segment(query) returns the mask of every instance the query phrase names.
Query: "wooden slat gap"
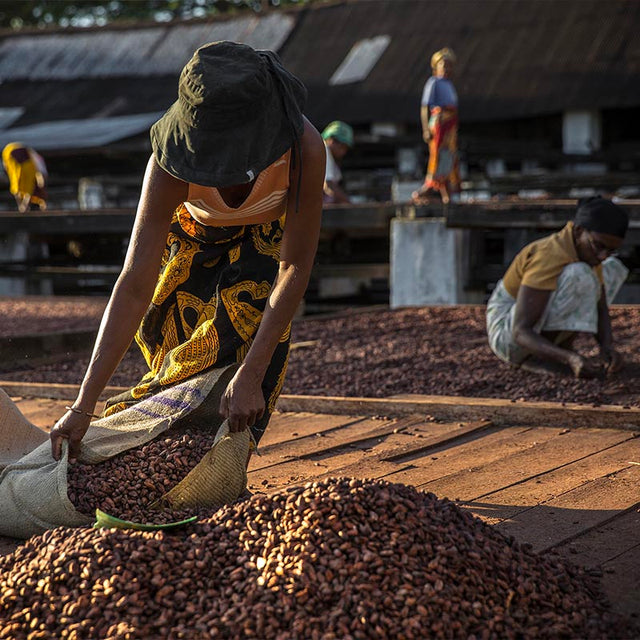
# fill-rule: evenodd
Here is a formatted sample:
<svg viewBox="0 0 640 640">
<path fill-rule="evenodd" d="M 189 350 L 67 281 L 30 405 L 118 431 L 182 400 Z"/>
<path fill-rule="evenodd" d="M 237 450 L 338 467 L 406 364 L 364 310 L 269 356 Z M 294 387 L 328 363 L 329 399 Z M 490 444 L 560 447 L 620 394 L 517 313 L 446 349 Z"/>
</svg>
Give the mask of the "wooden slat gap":
<svg viewBox="0 0 640 640">
<path fill-rule="evenodd" d="M 639 502 L 620 510 L 603 520 L 599 521 L 591 526 L 581 530 L 572 535 L 567 537 L 548 546 L 540 549 L 539 553 L 547 553 L 553 549 L 573 541 L 581 536 L 606 525 L 625 514 L 640 508 L 640 502 Z"/>
<path fill-rule="evenodd" d="M 390 462 L 408 462 L 417 458 L 421 458 L 425 453 L 437 450 L 448 448 L 453 444 L 463 441 L 471 441 L 483 436 L 485 431 L 494 424 L 488 420 L 482 420 L 466 424 L 458 431 L 454 432 L 448 437 L 445 435 L 434 435 L 425 442 L 418 445 L 413 442 L 407 443 L 406 447 L 399 447 L 400 451 L 397 453 L 381 456 L 379 459 Z"/>
<path fill-rule="evenodd" d="M 280 411 L 297 411 L 304 410 L 327 414 L 370 415 L 397 416 L 411 414 L 428 415 L 447 422 L 489 419 L 497 425 L 567 426 L 597 428 L 615 428 L 640 431 L 640 408 L 614 405 L 603 405 L 596 407 L 574 403 L 534 402 L 514 402 L 505 399 L 446 396 L 416 396 L 415 400 L 401 399 L 350 397 L 296 396 L 283 394 L 279 398 L 277 406 Z"/>
<path fill-rule="evenodd" d="M 345 451 L 358 446 L 363 442 L 376 441 L 395 432 L 400 432 L 417 423 L 421 424 L 423 420 L 410 416 L 398 419 L 387 421 L 380 421 L 383 426 L 379 425 L 355 438 L 346 440 L 307 452 L 287 455 L 286 459 L 282 459 L 275 462 L 264 463 L 260 466 L 252 467 L 251 472 L 260 471 L 295 461 L 306 461 L 310 460 L 317 462 L 340 451 Z M 313 441 L 317 439 L 313 433 L 293 441 L 294 445 L 301 443 Z M 286 449 L 279 443 L 275 443 L 269 452 L 265 449 L 263 453 L 265 457 L 272 455 L 280 448 Z M 351 426 L 365 422 L 371 418 L 353 421 Z M 333 428 L 334 434 L 345 430 L 344 426 Z M 261 463 L 254 458 L 255 465 Z"/>
<path fill-rule="evenodd" d="M 511 483 L 492 491 L 461 501 L 461 504 L 482 499 L 505 490 L 525 483 L 548 474 L 580 462 L 602 453 L 636 438 L 633 435 L 621 441 L 562 464 Z M 629 465 L 612 472 L 600 476 L 600 478 L 605 478 L 620 472 L 627 470 L 634 465 Z M 567 494 L 579 487 L 584 485 L 579 485 L 569 490 L 558 493 L 555 497 Z M 534 505 L 524 509 L 517 513 L 522 513 L 539 505 Z M 540 505 L 545 504 L 542 501 Z M 588 482 L 593 482 L 593 479 Z"/>
<path fill-rule="evenodd" d="M 424 419 L 420 416 L 407 416 L 396 421 L 391 421 L 383 428 L 377 428 L 366 433 L 360 437 L 351 441 L 345 443 L 341 443 L 316 451 L 301 455 L 299 459 L 305 460 L 305 459 L 317 461 L 324 459 L 337 451 L 343 450 L 349 448 L 368 448 L 371 444 L 371 448 L 377 444 L 383 439 L 392 434 L 401 434 L 410 437 L 412 436 L 403 432 L 412 425 L 424 423 Z"/>
<path fill-rule="evenodd" d="M 352 463 L 321 474 L 312 480 L 320 480 L 332 477 L 344 477 L 348 478 L 355 477 L 353 473 L 348 470 L 354 469 L 359 465 Z M 405 471 L 413 468 L 413 465 L 408 465 L 401 467 L 397 470 L 390 470 L 381 474 L 372 474 L 365 476 L 358 474 L 357 477 L 362 478 L 366 477 L 378 480 L 382 480 L 398 471 Z"/>
<path fill-rule="evenodd" d="M 294 442 L 298 443 L 307 440 L 312 440 L 320 437 L 324 437 L 338 430 L 344 429 L 363 422 L 370 419 L 369 417 L 355 417 L 354 419 L 336 426 L 323 430 L 301 436 L 295 436 L 285 440 L 281 440 L 272 444 L 258 447 L 258 456 L 262 455 L 266 455 L 275 451 L 283 446 Z M 390 420 L 389 422 L 394 422 Z"/>
<path fill-rule="evenodd" d="M 613 556 L 609 558 L 605 561 L 598 566 L 603 566 L 609 563 L 614 561 L 620 557 L 636 549 L 640 550 L 640 542 L 635 544 Z M 635 507 L 632 507 L 624 513 L 619 514 L 615 517 L 621 517 L 627 513 L 633 511 Z M 582 532 L 579 534 L 582 535 Z"/>
</svg>

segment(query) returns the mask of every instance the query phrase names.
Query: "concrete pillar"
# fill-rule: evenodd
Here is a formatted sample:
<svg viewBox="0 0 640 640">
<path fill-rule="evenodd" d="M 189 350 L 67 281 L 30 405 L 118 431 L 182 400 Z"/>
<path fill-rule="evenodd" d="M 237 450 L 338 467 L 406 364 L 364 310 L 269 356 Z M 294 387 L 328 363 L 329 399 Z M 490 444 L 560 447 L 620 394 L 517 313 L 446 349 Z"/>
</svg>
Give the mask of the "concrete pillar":
<svg viewBox="0 0 640 640">
<path fill-rule="evenodd" d="M 0 236 L 0 263 L 4 263 L 23 262 L 27 260 L 29 256 L 29 234 L 23 231 L 8 235 Z"/>
<path fill-rule="evenodd" d="M 446 228 L 445 218 L 425 218 L 409 219 L 395 218 L 391 222 L 390 291 L 390 306 L 394 308 L 406 306 L 418 306 L 461 303 L 468 302 L 465 298 L 464 286 L 466 278 L 468 259 L 468 230 Z"/>
<path fill-rule="evenodd" d="M 7 263 L 26 263 L 31 260 L 48 256 L 48 246 L 43 243 L 32 243 L 28 232 L 21 231 L 16 233 L 0 236 L 0 264 Z M 16 275 L 0 275 L 0 296 L 45 295 L 50 295 L 53 290 L 50 280 L 40 280 L 28 277 L 28 272 L 16 272 Z"/>
<path fill-rule="evenodd" d="M 563 152 L 566 154 L 574 154 L 589 155 L 594 151 L 601 149 L 602 130 L 601 117 L 600 111 L 595 110 L 577 110 L 563 112 Z"/>
</svg>

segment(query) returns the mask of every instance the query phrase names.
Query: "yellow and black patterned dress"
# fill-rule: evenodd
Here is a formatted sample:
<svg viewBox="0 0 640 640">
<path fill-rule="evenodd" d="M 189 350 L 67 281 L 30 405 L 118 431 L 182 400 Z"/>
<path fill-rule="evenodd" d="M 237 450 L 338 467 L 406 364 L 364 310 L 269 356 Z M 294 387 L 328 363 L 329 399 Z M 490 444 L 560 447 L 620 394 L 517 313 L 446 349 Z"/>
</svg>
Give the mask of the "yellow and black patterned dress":
<svg viewBox="0 0 640 640">
<path fill-rule="evenodd" d="M 244 360 L 261 321 L 269 294 L 278 271 L 288 192 L 290 157 L 288 153 L 259 175 L 248 197 L 239 209 L 228 207 L 216 189 L 191 186 L 188 200 L 173 213 L 159 279 L 150 305 L 135 336 L 150 370 L 134 388 L 108 401 L 106 415 L 111 415 L 174 384 L 204 371 L 224 367 Z M 266 408 L 265 415 L 252 429 L 257 442 L 264 431 L 283 385 L 289 351 L 290 331 L 289 326 L 275 350 L 262 385 Z M 207 224 L 197 221 L 206 217 Z"/>
</svg>

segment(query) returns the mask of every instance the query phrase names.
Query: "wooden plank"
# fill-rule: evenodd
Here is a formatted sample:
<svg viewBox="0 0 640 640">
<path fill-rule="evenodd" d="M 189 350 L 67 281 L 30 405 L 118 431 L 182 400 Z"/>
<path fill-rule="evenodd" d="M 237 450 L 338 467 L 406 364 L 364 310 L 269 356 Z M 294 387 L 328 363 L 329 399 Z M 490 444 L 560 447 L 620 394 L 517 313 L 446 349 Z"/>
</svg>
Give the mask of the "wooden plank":
<svg viewBox="0 0 640 640">
<path fill-rule="evenodd" d="M 602 587 L 608 597 L 613 609 L 624 616 L 633 616 L 637 626 L 640 615 L 640 545 L 638 545 L 603 565 Z M 636 637 L 640 637 L 640 628 Z"/>
<path fill-rule="evenodd" d="M 591 529 L 602 526 L 620 513 L 640 507 L 640 466 L 634 465 L 626 469 L 585 484 L 546 503 L 520 513 L 512 519 L 500 523 L 495 527 L 505 534 L 530 543 L 535 551 L 545 551 L 562 544 Z"/>
<path fill-rule="evenodd" d="M 10 396 L 17 396 L 29 398 L 46 398 L 66 400 L 75 400 L 79 390 L 79 385 L 48 383 L 39 383 L 19 382 L 7 380 L 0 380 L 0 387 Z M 120 393 L 127 390 L 128 387 L 106 386 L 99 399 L 105 400 Z"/>
<path fill-rule="evenodd" d="M 403 468 L 399 464 L 372 459 L 362 449 L 356 448 L 352 449 L 348 448 L 342 452 L 337 452 L 330 457 L 323 460 L 303 459 L 286 460 L 274 466 L 257 469 L 253 468 L 253 458 L 250 465 L 248 478 L 251 491 L 260 490 L 272 492 L 293 484 L 299 484 L 322 477 L 342 476 L 376 478 L 388 475 Z M 366 472 L 361 476 L 354 473 L 355 465 Z"/>
<path fill-rule="evenodd" d="M 334 453 L 347 447 L 351 447 L 365 450 L 370 448 L 381 439 L 390 434 L 404 430 L 409 426 L 418 422 L 416 418 L 409 416 L 395 420 L 356 419 L 326 430 L 296 439 L 292 441 L 261 448 L 261 455 L 252 457 L 253 470 L 258 470 L 277 465 L 284 459 L 296 459 L 308 458 L 316 460 L 329 457 Z M 454 429 L 449 425 L 441 429 Z"/>
<path fill-rule="evenodd" d="M 299 437 L 303 437 L 334 428 L 338 426 L 365 418 L 358 416 L 330 415 L 320 415 L 306 412 L 296 413 L 283 413 L 275 411 L 260 442 L 261 451 L 266 447 L 291 441 Z"/>
<path fill-rule="evenodd" d="M 481 463 L 488 464 L 493 462 L 501 464 L 512 455 L 536 446 L 559 435 L 562 429 L 542 427 L 536 429 L 515 427 L 499 428 L 494 427 L 482 432 L 475 438 L 471 438 L 467 441 L 449 446 L 435 448 L 425 456 L 411 460 L 411 466 L 389 478 L 390 481 L 418 486 L 458 472 L 470 473 Z"/>
<path fill-rule="evenodd" d="M 516 484 L 522 483 L 549 471 L 570 463 L 628 439 L 629 435 L 626 431 L 604 430 L 578 430 L 565 433 L 561 432 L 551 439 L 513 455 L 508 455 L 499 461 L 481 462 L 469 472 L 465 470 L 419 485 L 421 489 L 433 492 L 440 497 L 469 502 L 477 500 L 494 492 Z"/>
<path fill-rule="evenodd" d="M 411 451 L 445 445 L 489 427 L 485 424 L 462 425 L 458 423 L 446 425 L 420 422 L 416 422 L 410 418 L 405 418 L 376 429 L 373 436 L 345 441 L 339 446 L 332 446 L 329 450 L 318 449 L 302 456 L 277 459 L 273 465 L 266 465 L 261 461 L 252 460 L 249 474 L 250 488 L 273 491 L 294 482 L 298 483 L 320 478 L 340 476 L 364 478 L 383 478 L 407 469 L 412 465 L 399 461 Z"/>
<path fill-rule="evenodd" d="M 561 200 L 527 201 L 514 201 L 460 204 L 451 204 L 446 209 L 447 226 L 466 228 L 508 228 L 559 229 L 575 216 L 576 200 Z M 640 227 L 640 201 L 635 200 L 618 203 L 629 213 L 631 229 Z"/>
<path fill-rule="evenodd" d="M 13 212 L 0 212 L 0 233 L 14 233 L 21 231 L 32 233 L 61 235 L 68 234 L 75 235 L 105 233 L 129 235 L 134 221 L 134 211 L 130 209 L 102 209 L 91 211 L 65 210 L 49 210 L 45 213 L 34 211 L 19 215 Z M 323 213 L 322 230 L 373 229 L 388 229 L 388 221 L 396 215 L 398 206 L 392 203 L 368 203 L 360 204 L 326 206 Z"/>
<path fill-rule="evenodd" d="M 395 420 L 369 420 L 363 419 L 307 436 L 270 446 L 263 449 L 259 458 L 253 461 L 253 470 L 262 469 L 276 465 L 285 460 L 308 458 L 315 461 L 324 460 L 347 447 L 360 449 L 368 458 L 392 462 L 406 462 L 413 457 L 424 454 L 436 447 L 447 445 L 487 429 L 491 424 L 487 422 L 443 424 L 423 421 L 411 416 Z"/>
<path fill-rule="evenodd" d="M 130 235 L 135 215 L 133 209 L 104 209 L 93 211 L 63 210 L 49 210 L 45 212 L 38 212 L 34 211 L 19 215 L 13 212 L 0 212 L 0 233 L 7 233 L 14 234 L 18 232 L 52 235 L 71 235 L 76 236 L 82 234 L 94 235 L 105 233 Z"/>
<path fill-rule="evenodd" d="M 554 548 L 554 551 L 573 563 L 592 568 L 600 569 L 602 573 L 602 586 L 614 609 L 625 616 L 630 615 L 640 619 L 640 511 L 634 509 L 623 513 L 602 525 L 594 528 Z"/>
<path fill-rule="evenodd" d="M 279 411 L 307 411 L 315 413 L 341 413 L 349 415 L 384 415 L 397 416 L 411 414 L 431 415 L 442 421 L 465 421 L 490 420 L 497 425 L 517 425 L 582 427 L 612 427 L 640 430 L 640 409 L 610 405 L 595 407 L 573 403 L 533 402 L 514 402 L 502 399 L 449 396 L 417 396 L 413 399 L 397 399 L 350 397 L 326 397 L 302 395 L 295 396 L 282 394 L 277 405 Z"/>
<path fill-rule="evenodd" d="M 320 480 L 333 477 L 345 477 L 362 479 L 387 480 L 390 475 L 403 468 L 404 466 L 367 456 L 355 456 L 350 461 L 346 456 L 340 461 L 340 465 L 336 468 L 327 469 L 314 479 Z"/>
<path fill-rule="evenodd" d="M 439 430 L 431 435 L 419 433 L 411 433 L 417 437 L 395 447 L 387 453 L 376 452 L 380 459 L 401 463 L 422 457 L 435 449 L 457 443 L 471 435 L 477 435 L 484 432 L 494 424 L 485 420 L 468 423 L 456 423 L 455 427 L 444 434 L 444 425 L 439 425 Z"/>
<path fill-rule="evenodd" d="M 554 551 L 576 564 L 588 567 L 599 567 L 635 549 L 636 555 L 636 563 L 640 562 L 640 511 L 632 510 L 622 514 L 602 525 L 581 534 L 571 540 L 556 547 Z M 636 574 L 640 577 L 640 566 Z"/>
<path fill-rule="evenodd" d="M 58 419 L 63 415 L 65 411 L 64 406 L 69 403 L 66 401 L 38 398 L 30 399 L 12 398 L 25 418 L 38 427 L 48 432 Z"/>
<path fill-rule="evenodd" d="M 638 440 L 632 437 L 620 443 L 569 464 L 534 477 L 524 482 L 484 495 L 481 501 L 475 501 L 466 507 L 475 514 L 481 517 L 489 524 L 496 524 L 504 520 L 512 519 L 519 513 L 538 505 L 546 503 L 586 483 L 629 467 L 631 461 L 637 460 L 640 464 Z"/>
<path fill-rule="evenodd" d="M 415 396 L 411 399 L 361 398 L 330 397 L 282 394 L 278 400 L 277 409 L 281 412 L 354 415 L 367 416 L 376 415 L 401 416 L 411 414 L 429 415 L 446 422 L 469 422 L 489 419 L 496 425 L 517 425 L 579 427 L 612 427 L 640 430 L 640 409 L 610 405 L 595 407 L 573 403 L 533 402 L 514 402 L 502 399 L 449 396 Z M 8 395 L 73 400 L 78 392 L 78 385 L 32 383 L 0 381 L 0 386 Z M 126 390 L 126 387 L 106 387 L 101 396 L 103 400 Z"/>
</svg>

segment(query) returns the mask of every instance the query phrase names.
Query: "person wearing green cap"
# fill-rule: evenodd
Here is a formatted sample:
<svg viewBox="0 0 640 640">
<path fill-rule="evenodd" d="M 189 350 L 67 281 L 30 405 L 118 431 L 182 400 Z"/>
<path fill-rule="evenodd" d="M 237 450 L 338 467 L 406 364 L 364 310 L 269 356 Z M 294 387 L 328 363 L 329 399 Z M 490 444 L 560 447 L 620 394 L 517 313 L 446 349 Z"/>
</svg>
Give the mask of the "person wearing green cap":
<svg viewBox="0 0 640 640">
<path fill-rule="evenodd" d="M 324 203 L 331 204 L 347 203 L 351 200 L 340 184 L 342 179 L 342 174 L 339 166 L 347 152 L 353 147 L 354 141 L 353 129 L 347 124 L 341 121 L 333 121 L 323 130 L 322 135 L 326 148 L 326 168 L 324 186 Z"/>
<path fill-rule="evenodd" d="M 192 394 L 199 397 L 208 386 L 198 381 L 229 371 L 232 376 L 219 402 L 219 412 L 235 433 L 249 428 L 256 442 L 263 434 L 284 382 L 290 339 L 290 325 L 308 283 L 318 243 L 322 213 L 322 188 L 326 158 L 322 136 L 303 115 L 306 93 L 304 85 L 284 67 L 276 54 L 233 42 L 215 42 L 200 47 L 181 72 L 177 100 L 151 129 L 152 154 L 148 162 L 134 226 L 123 270 L 113 290 L 77 399 L 50 432 L 53 458 L 60 459 L 65 439 L 69 444 L 69 461 L 76 461 L 97 400 L 135 336 L 150 371 L 130 390 L 108 401 L 105 416 L 130 409 L 135 413 L 140 400 L 155 398 L 176 385 L 193 384 Z M 163 403 L 177 414 L 181 403 Z"/>
</svg>

